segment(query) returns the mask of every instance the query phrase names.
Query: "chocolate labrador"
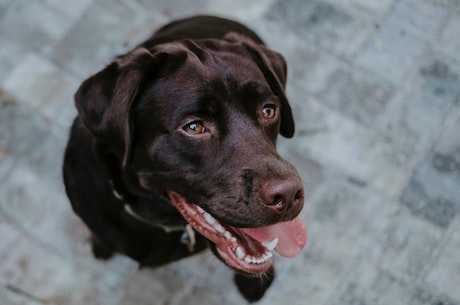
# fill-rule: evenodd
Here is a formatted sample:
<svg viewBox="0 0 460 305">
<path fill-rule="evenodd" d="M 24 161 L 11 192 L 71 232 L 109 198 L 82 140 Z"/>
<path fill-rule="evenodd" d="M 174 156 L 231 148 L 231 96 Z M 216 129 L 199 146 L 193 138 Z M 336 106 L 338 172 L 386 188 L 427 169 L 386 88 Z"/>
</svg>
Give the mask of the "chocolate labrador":
<svg viewBox="0 0 460 305">
<path fill-rule="evenodd" d="M 106 67 L 83 82 L 74 97 L 78 113 L 71 130 L 63 167 L 66 190 L 74 210 L 91 230 L 93 251 L 96 257 L 106 259 L 118 251 L 138 261 L 141 266 L 155 267 L 194 254 L 210 247 L 218 258 L 236 271 L 235 281 L 241 293 L 251 302 L 260 299 L 274 279 L 273 250 L 285 257 L 296 256 L 306 243 L 306 229 L 298 216 L 304 204 L 304 189 L 296 169 L 276 152 L 276 141 L 278 134 L 291 138 L 295 132 L 291 109 L 285 94 L 286 76 L 286 63 L 281 55 L 265 46 L 255 33 L 237 22 L 209 16 L 199 16 L 175 21 L 161 28 L 150 38 L 126 54 L 118 57 Z"/>
</svg>

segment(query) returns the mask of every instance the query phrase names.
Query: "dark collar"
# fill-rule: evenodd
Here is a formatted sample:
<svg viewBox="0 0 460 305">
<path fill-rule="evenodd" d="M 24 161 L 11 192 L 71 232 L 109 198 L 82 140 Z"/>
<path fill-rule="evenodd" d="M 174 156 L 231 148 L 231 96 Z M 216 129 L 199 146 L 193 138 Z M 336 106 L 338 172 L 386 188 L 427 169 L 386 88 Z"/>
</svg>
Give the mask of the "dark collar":
<svg viewBox="0 0 460 305">
<path fill-rule="evenodd" d="M 116 200 L 123 201 L 124 205 L 124 212 L 131 217 L 137 220 L 154 227 L 162 229 L 165 233 L 169 233 L 182 231 L 184 233 L 181 235 L 180 242 L 187 246 L 189 251 L 192 252 L 194 251 L 194 247 L 196 243 L 196 239 L 195 232 L 190 224 L 165 225 L 160 223 L 154 223 L 150 221 L 146 218 L 136 213 L 129 202 L 127 202 L 126 197 L 123 193 L 116 189 L 112 180 L 109 180 L 109 183 L 112 189 L 112 194 Z"/>
</svg>

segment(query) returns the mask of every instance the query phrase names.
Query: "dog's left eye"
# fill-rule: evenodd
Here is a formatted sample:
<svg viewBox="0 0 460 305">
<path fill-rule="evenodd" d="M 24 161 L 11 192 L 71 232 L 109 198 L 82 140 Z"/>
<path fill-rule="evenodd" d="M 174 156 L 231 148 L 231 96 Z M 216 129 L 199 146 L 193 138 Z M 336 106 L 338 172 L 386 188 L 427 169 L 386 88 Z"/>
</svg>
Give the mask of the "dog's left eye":
<svg viewBox="0 0 460 305">
<path fill-rule="evenodd" d="M 184 131 L 191 135 L 199 135 L 205 133 L 207 130 L 203 122 L 201 121 L 193 121 L 193 122 L 186 124 L 183 128 Z"/>
<path fill-rule="evenodd" d="M 261 113 L 262 117 L 267 120 L 273 119 L 276 115 L 277 108 L 275 105 L 269 104 L 267 105 L 266 105 L 262 108 Z"/>
</svg>

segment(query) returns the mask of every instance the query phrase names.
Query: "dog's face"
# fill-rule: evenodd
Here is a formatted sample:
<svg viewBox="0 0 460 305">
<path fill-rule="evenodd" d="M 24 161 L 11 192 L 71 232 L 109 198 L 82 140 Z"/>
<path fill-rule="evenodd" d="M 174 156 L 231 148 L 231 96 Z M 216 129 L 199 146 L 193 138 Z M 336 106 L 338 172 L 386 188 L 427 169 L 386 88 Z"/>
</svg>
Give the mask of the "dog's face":
<svg viewBox="0 0 460 305">
<path fill-rule="evenodd" d="M 306 243 L 306 232 L 298 216 L 303 206 L 304 193 L 301 181 L 295 169 L 276 152 L 276 140 L 279 133 L 290 138 L 294 132 L 292 113 L 284 92 L 286 73 L 285 62 L 279 54 L 234 35 L 229 35 L 228 40 L 185 41 L 163 44 L 150 50 L 138 49 L 119 59 L 83 83 L 76 95 L 76 103 L 82 121 L 98 140 L 110 144 L 119 153 L 121 167 L 135 177 L 139 192 L 160 194 L 167 197 L 189 223 L 212 243 L 216 254 L 230 266 L 247 274 L 261 274 L 271 266 L 273 249 L 286 256 L 295 256 Z"/>
</svg>

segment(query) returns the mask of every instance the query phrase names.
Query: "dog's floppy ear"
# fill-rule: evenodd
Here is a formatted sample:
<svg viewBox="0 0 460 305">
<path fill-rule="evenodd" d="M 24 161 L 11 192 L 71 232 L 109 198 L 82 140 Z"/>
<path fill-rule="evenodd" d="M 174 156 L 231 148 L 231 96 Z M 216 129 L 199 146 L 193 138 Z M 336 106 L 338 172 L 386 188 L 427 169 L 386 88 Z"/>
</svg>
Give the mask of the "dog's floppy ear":
<svg viewBox="0 0 460 305">
<path fill-rule="evenodd" d="M 136 100 L 143 91 L 143 87 L 155 77 L 169 54 L 165 52 L 153 53 L 144 48 L 138 48 L 124 56 L 118 58 L 101 71 L 85 80 L 75 94 L 75 102 L 79 116 L 83 123 L 97 139 L 116 148 L 122 155 L 122 163 L 124 167 L 129 160 L 133 137 L 133 111 L 131 111 Z M 175 58 L 176 63 L 182 62 L 186 58 L 186 53 L 180 53 L 179 58 Z"/>
<path fill-rule="evenodd" d="M 280 98 L 282 107 L 281 112 L 281 117 L 280 134 L 287 138 L 293 137 L 295 130 L 294 120 L 291 108 L 285 93 L 287 77 L 287 65 L 284 57 L 280 54 L 262 45 L 257 47 L 260 49 L 259 54 L 263 55 L 257 58 L 258 64 L 275 94 Z"/>
<path fill-rule="evenodd" d="M 291 108 L 284 91 L 286 86 L 287 76 L 287 65 L 285 60 L 282 55 L 274 51 L 263 45 L 257 44 L 246 37 L 236 33 L 231 32 L 226 35 L 224 39 L 231 42 L 240 43 L 246 50 L 261 70 L 274 93 L 279 97 L 282 105 L 281 114 L 280 134 L 287 138 L 291 138 L 294 134 L 295 126 Z"/>
</svg>

